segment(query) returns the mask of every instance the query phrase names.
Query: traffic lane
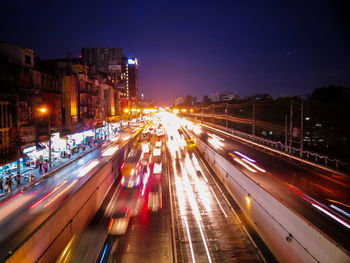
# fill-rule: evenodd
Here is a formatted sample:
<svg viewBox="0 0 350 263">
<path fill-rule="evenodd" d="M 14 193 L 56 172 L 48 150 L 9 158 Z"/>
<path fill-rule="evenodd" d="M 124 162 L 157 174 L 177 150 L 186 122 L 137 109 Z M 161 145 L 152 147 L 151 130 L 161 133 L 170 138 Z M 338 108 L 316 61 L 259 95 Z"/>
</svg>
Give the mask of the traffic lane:
<svg viewBox="0 0 350 263">
<path fill-rule="evenodd" d="M 173 163 L 172 171 L 174 190 L 178 210 L 175 214 L 177 215 L 177 224 L 181 229 L 179 238 L 183 240 L 180 251 L 184 261 L 214 262 L 231 262 L 238 259 L 243 259 L 247 262 L 256 262 L 260 260 L 252 248 L 253 246 L 233 219 L 233 215 L 230 210 L 227 203 L 221 202 L 213 190 L 215 186 L 212 182 L 206 169 L 200 165 L 196 154 L 193 154 L 185 148 L 181 149 L 181 143 L 175 151 L 180 151 L 180 154 L 173 154 L 171 162 Z M 176 134 L 172 136 L 176 141 Z"/>
<path fill-rule="evenodd" d="M 163 143 L 161 147 L 162 169 L 162 174 L 153 174 L 152 166 L 150 163 L 150 175 L 149 179 L 144 181 L 146 190 L 139 192 L 142 200 L 139 213 L 131 218 L 127 231 L 123 236 L 119 237 L 114 245 L 117 250 L 109 256 L 116 262 L 169 262 L 171 259 L 171 245 L 170 222 L 169 216 L 170 212 L 170 205 L 167 198 L 168 192 L 166 168 L 165 146 Z M 149 141 L 152 149 L 157 141 L 163 141 L 162 137 L 152 136 Z M 160 196 L 161 200 L 154 200 Z"/>
<path fill-rule="evenodd" d="M 23 193 L 27 195 L 33 195 L 34 197 L 15 209 L 1 227 L 2 231 L 0 244 L 1 248 L 0 253 L 0 258 L 6 258 L 9 250 L 10 252 L 41 224 L 51 213 L 57 209 L 62 202 L 85 182 L 90 177 L 85 174 L 80 179 L 79 184 L 74 182 L 81 171 L 81 167 L 94 160 L 100 159 L 101 152 L 112 144 L 105 144 L 104 147 L 96 149 L 95 151 L 89 153 L 80 159 L 63 168 L 53 175 L 47 178 L 27 189 Z M 60 185 L 63 181 L 67 181 L 67 186 L 70 186 L 66 193 L 57 200 L 52 206 L 43 208 L 42 206 L 35 207 L 33 210 L 28 207 L 38 201 Z M 99 165 L 102 167 L 109 157 L 105 157 Z M 92 168 L 98 169 L 100 167 L 98 166 Z M 11 204 L 14 200 L 10 200 L 9 204 Z"/>
<path fill-rule="evenodd" d="M 348 239 L 344 239 L 344 233 L 349 233 L 349 229 L 345 226 L 339 223 L 318 209 L 311 203 L 307 201 L 300 196 L 295 191 L 299 193 L 303 191 L 284 180 L 284 177 L 279 177 L 271 173 L 270 167 L 278 167 L 279 169 L 277 174 L 282 174 L 285 172 L 280 163 L 276 164 L 278 162 L 284 162 L 286 167 L 294 165 L 277 158 L 252 149 L 245 145 L 229 140 L 225 141 L 225 147 L 216 150 L 220 155 L 224 157 L 247 175 L 254 179 L 258 183 L 268 190 L 293 209 L 309 221 L 315 226 L 326 234 L 336 242 L 349 251 L 350 249 L 350 243 Z M 264 173 L 253 173 L 245 168 L 234 163 L 232 156 L 228 154 L 234 150 L 246 153 L 250 149 L 252 152 L 248 156 L 258 161 L 260 166 L 270 172 Z M 201 134 L 201 140 L 202 140 L 210 145 L 208 141 L 208 136 Z M 266 161 L 270 160 L 273 164 L 267 169 L 265 166 L 264 160 Z M 304 184 L 308 184 L 308 177 L 307 176 L 303 178 Z M 308 170 L 296 167 L 297 170 Z M 294 176 L 299 176 L 296 171 Z"/>
<path fill-rule="evenodd" d="M 166 228 L 167 225 L 165 220 L 166 216 L 165 211 L 168 208 L 164 207 L 157 211 L 150 211 L 148 207 L 148 193 L 143 198 L 144 201 L 139 214 L 135 216 L 130 220 L 128 229 L 124 236 L 119 239 L 117 250 L 114 256 L 114 260 L 117 262 L 164 262 L 163 256 L 169 255 L 169 252 L 163 251 L 168 249 L 171 245 L 167 237 L 169 234 L 163 232 Z M 168 262 L 169 258 L 164 261 Z M 164 241 L 165 237 L 168 241 Z"/>
<path fill-rule="evenodd" d="M 285 185 L 292 186 L 309 195 L 314 198 L 316 198 L 323 203 L 329 204 L 331 199 L 348 205 L 350 204 L 350 197 L 349 193 L 350 189 L 350 181 L 346 178 L 342 178 L 342 181 L 335 180 L 322 174 L 300 166 L 291 163 L 287 161 L 261 151 L 257 150 L 224 135 L 218 132 L 209 130 L 205 127 L 206 133 L 201 133 L 200 138 L 210 145 L 210 137 L 207 133 L 213 133 L 225 139 L 223 143 L 225 147 L 219 147 L 214 149 L 227 159 L 234 163 L 233 157 L 228 153 L 233 153 L 233 151 L 238 151 L 257 161 L 256 164 L 267 171 L 264 173 L 253 173 L 246 171 L 257 180 L 264 182 L 261 178 L 262 174 L 264 175 L 264 181 L 268 177 L 272 177 Z M 238 164 L 240 168 L 246 170 L 245 168 Z M 241 156 L 235 155 L 238 159 Z M 343 209 L 347 209 L 345 205 Z"/>
</svg>

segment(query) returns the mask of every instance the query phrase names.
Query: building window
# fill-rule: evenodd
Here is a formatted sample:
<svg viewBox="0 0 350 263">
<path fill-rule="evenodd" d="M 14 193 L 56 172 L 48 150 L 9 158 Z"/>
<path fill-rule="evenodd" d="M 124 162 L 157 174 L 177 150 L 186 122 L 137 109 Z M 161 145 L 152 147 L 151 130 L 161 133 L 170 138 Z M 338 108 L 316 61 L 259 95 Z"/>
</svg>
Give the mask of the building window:
<svg viewBox="0 0 350 263">
<path fill-rule="evenodd" d="M 31 62 L 31 57 L 27 55 L 25 55 L 25 64 L 29 64 L 30 66 Z"/>
</svg>

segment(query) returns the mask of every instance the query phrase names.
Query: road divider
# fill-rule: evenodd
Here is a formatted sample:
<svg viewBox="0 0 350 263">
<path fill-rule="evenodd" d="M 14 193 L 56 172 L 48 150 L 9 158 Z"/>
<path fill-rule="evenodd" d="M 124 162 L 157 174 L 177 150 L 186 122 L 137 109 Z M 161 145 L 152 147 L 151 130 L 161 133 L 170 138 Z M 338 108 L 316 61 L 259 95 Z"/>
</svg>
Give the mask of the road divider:
<svg viewBox="0 0 350 263">
<path fill-rule="evenodd" d="M 220 179 L 244 212 L 263 240 L 280 262 L 350 262 L 350 256 L 347 251 L 334 242 L 287 204 L 272 193 L 265 189 L 251 178 L 247 176 L 235 166 L 198 138 L 196 140 L 198 149 L 209 163 Z M 241 162 L 238 166 L 249 164 Z"/>
</svg>

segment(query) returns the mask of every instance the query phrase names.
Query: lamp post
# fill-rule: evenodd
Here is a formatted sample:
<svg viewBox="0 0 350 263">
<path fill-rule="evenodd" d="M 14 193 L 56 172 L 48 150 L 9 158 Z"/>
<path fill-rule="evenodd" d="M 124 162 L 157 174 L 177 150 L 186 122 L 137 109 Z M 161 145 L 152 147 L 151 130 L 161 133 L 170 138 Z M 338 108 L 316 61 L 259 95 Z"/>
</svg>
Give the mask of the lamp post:
<svg viewBox="0 0 350 263">
<path fill-rule="evenodd" d="M 48 110 L 46 108 L 43 107 L 39 109 L 42 113 L 46 113 L 47 111 L 48 121 L 48 128 L 49 144 L 49 166 L 50 170 L 52 166 L 51 163 L 51 134 L 50 119 L 50 114 Z"/>
</svg>

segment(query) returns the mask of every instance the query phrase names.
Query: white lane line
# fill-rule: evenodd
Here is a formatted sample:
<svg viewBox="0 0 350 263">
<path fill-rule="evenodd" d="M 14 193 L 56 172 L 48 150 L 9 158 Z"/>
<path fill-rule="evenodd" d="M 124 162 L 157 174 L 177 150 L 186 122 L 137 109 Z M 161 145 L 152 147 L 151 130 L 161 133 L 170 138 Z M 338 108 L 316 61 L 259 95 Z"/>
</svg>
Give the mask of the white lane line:
<svg viewBox="0 0 350 263">
<path fill-rule="evenodd" d="M 194 252 L 193 250 L 191 238 L 188 225 L 186 216 L 182 217 L 184 218 L 185 225 L 187 233 L 189 243 L 190 247 L 191 256 L 192 258 L 192 262 L 195 263 Z"/>
<path fill-rule="evenodd" d="M 221 210 L 226 218 L 228 217 L 220 203 L 215 193 L 211 187 L 210 188 L 210 189 L 212 192 L 217 202 L 218 203 Z"/>
<path fill-rule="evenodd" d="M 212 262 L 206 240 L 204 236 L 204 235 L 200 221 L 201 221 L 201 219 L 200 214 L 197 202 L 194 196 L 193 190 L 189 181 L 189 179 L 187 173 L 187 172 L 183 167 L 182 163 L 180 163 L 181 169 L 184 172 L 182 173 L 184 180 L 186 193 L 193 211 L 201 234 L 202 239 L 206 252 L 208 260 L 210 263 Z"/>
</svg>

